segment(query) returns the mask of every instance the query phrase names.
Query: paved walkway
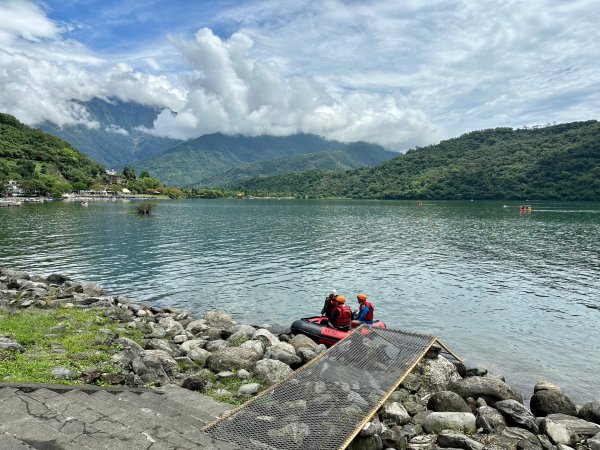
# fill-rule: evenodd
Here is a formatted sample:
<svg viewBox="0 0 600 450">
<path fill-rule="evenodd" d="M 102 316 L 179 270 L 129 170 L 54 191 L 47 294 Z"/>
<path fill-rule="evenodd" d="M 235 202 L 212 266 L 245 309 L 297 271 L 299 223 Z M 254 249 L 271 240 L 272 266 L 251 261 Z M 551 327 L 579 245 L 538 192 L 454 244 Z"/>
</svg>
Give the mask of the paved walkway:
<svg viewBox="0 0 600 450">
<path fill-rule="evenodd" d="M 143 449 L 147 450 L 194 449 L 236 450 L 242 447 L 215 439 L 201 432 L 202 427 L 231 408 L 200 394 L 174 386 L 165 386 L 163 394 L 150 391 L 140 393 L 126 391 L 118 392 L 100 389 L 90 391 L 55 389 L 46 387 L 36 388 L 30 385 L 19 387 L 0 387 L 0 450 L 18 450 L 25 449 L 54 450 L 98 449 L 125 450 Z"/>
</svg>

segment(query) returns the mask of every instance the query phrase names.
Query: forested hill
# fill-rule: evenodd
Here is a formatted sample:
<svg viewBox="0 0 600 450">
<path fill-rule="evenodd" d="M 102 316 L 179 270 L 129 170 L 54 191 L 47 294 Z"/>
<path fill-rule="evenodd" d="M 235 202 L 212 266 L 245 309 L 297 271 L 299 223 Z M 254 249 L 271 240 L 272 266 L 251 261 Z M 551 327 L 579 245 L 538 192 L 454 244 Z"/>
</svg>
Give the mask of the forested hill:
<svg viewBox="0 0 600 450">
<path fill-rule="evenodd" d="M 0 113 L 0 187 L 4 189 L 6 180 L 17 180 L 27 193 L 36 194 L 49 194 L 57 196 L 75 189 L 85 189 L 93 183 L 96 177 L 104 172 L 103 167 L 74 148 L 68 143 L 58 138 L 37 129 L 33 129 L 21 123 L 11 115 Z"/>
<path fill-rule="evenodd" d="M 339 197 L 393 199 L 535 199 L 600 200 L 600 123 L 595 120 L 528 129 L 499 128 L 472 132 L 427 147 L 413 149 L 374 168 L 364 168 L 337 174 L 328 171 L 314 170 L 265 178 L 254 178 L 241 184 L 239 188 L 247 192 L 316 197 Z"/>
</svg>

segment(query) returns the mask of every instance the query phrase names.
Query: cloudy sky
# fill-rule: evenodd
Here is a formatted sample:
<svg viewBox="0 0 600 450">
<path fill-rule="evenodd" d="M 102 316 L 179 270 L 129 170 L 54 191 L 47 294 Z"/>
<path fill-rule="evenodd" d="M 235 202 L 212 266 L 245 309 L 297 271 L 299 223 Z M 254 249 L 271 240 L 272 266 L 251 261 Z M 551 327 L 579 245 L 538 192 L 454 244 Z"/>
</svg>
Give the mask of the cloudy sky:
<svg viewBox="0 0 600 450">
<path fill-rule="evenodd" d="M 84 109 L 71 99 L 116 98 L 169 108 L 179 114 L 163 111 L 155 123 L 152 133 L 179 138 L 191 138 L 214 132 L 283 135 L 306 131 L 345 141 L 366 140 L 400 150 L 431 143 L 476 129 L 598 119 L 600 108 L 600 2 L 593 0 L 497 0 L 256 0 L 0 0 L 0 111 L 7 112 L 32 125 L 48 119 L 61 125 L 79 123 L 92 125 Z"/>
</svg>

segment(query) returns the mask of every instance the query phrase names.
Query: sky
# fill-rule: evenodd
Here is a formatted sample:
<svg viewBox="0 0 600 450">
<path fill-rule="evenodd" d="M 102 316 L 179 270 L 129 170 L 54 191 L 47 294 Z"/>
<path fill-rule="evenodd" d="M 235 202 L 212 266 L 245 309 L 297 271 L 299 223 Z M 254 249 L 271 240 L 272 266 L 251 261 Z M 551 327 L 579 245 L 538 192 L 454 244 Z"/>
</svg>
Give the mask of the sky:
<svg viewBox="0 0 600 450">
<path fill-rule="evenodd" d="M 96 97 L 137 102 L 162 109 L 150 133 L 187 140 L 213 132 L 252 135 L 283 135 L 304 132 L 344 141 L 370 141 L 400 151 L 437 142 L 473 130 L 504 126 L 517 127 L 600 118 L 600 2 L 593 0 L 401 0 L 43 0 L 0 0 L 0 111 L 10 113 L 31 126 L 47 120 L 63 125 L 97 126 L 80 102 Z"/>
</svg>

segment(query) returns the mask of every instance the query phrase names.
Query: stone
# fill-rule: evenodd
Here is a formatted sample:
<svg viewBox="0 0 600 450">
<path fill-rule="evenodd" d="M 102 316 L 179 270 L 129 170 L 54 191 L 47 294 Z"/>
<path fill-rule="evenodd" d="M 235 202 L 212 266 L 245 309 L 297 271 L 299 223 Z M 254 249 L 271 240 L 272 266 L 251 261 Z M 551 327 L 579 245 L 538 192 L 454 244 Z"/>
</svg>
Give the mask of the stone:
<svg viewBox="0 0 600 450">
<path fill-rule="evenodd" d="M 61 380 L 72 380 L 76 378 L 76 376 L 75 372 L 68 368 L 62 367 L 63 366 L 58 366 L 50 369 L 50 371 L 54 379 Z"/>
<path fill-rule="evenodd" d="M 455 448 L 469 450 L 484 450 L 485 446 L 482 444 L 462 434 L 447 430 L 445 430 L 438 434 L 437 441 L 438 446 L 445 448 Z"/>
<path fill-rule="evenodd" d="M 410 392 L 415 393 L 420 389 L 422 384 L 421 379 L 418 375 L 413 373 L 409 373 L 403 381 L 400 386 L 400 387 L 405 389 Z"/>
<path fill-rule="evenodd" d="M 562 392 L 560 390 L 550 389 L 538 389 L 534 394 L 530 400 L 530 404 L 531 412 L 537 417 L 544 417 L 550 414 L 564 414 L 573 416 L 577 416 L 577 409 L 573 402 Z"/>
<path fill-rule="evenodd" d="M 475 377 L 473 376 L 481 377 L 485 376 L 488 372 L 487 368 L 479 367 L 474 367 L 472 368 L 467 368 L 465 372 L 465 377 Z"/>
<path fill-rule="evenodd" d="M 545 380 L 540 380 L 542 381 L 537 382 L 534 387 L 534 393 L 544 390 L 558 391 L 562 390 L 557 386 Z"/>
<path fill-rule="evenodd" d="M 327 350 L 327 348 L 324 344 L 320 344 L 316 346 L 314 352 L 318 355 Z"/>
<path fill-rule="evenodd" d="M 375 434 L 368 437 L 361 437 L 359 436 L 354 439 L 347 448 L 347 450 L 383 450 L 383 444 L 381 439 L 379 435 Z"/>
<path fill-rule="evenodd" d="M 549 436 L 552 441 L 556 444 L 574 445 L 578 442 L 594 436 L 600 432 L 600 425 L 580 419 L 576 417 L 562 414 L 550 414 L 542 420 L 540 428 L 542 432 Z"/>
<path fill-rule="evenodd" d="M 487 406 L 483 406 L 476 409 L 476 425 L 478 429 L 482 429 L 483 433 L 490 433 L 499 428 L 506 426 L 506 422 L 503 415 L 497 410 L 491 407 Z"/>
<path fill-rule="evenodd" d="M 471 397 L 475 398 L 482 397 L 486 402 L 491 403 L 501 400 L 507 400 L 511 399 L 523 403 L 523 398 L 521 394 L 510 386 L 502 381 L 494 378 L 480 377 L 469 377 L 452 382 L 448 387 L 448 390 L 455 392 L 464 398 Z"/>
<path fill-rule="evenodd" d="M 402 425 L 406 424 L 410 422 L 411 417 L 403 405 L 399 403 L 395 402 L 385 403 L 379 412 L 384 423 L 388 425 Z"/>
<path fill-rule="evenodd" d="M 181 344 L 185 342 L 189 339 L 187 335 L 185 334 L 180 334 L 182 335 L 177 335 L 173 337 L 172 342 L 176 344 Z"/>
<path fill-rule="evenodd" d="M 196 375 L 192 375 L 185 378 L 182 383 L 182 387 L 193 391 L 204 392 L 207 385 L 207 380 L 200 376 Z"/>
<path fill-rule="evenodd" d="M 9 278 L 28 280 L 30 279 L 30 275 L 27 272 L 19 270 L 6 268 L 2 268 L 4 269 L 0 269 L 0 274 L 1 274 Z"/>
<path fill-rule="evenodd" d="M 113 385 L 120 385 L 125 383 L 125 378 L 122 374 L 116 373 L 110 373 L 106 372 L 108 373 L 102 373 L 100 377 L 100 380 L 105 383 L 107 383 Z"/>
<path fill-rule="evenodd" d="M 177 356 L 179 357 L 174 357 L 174 359 L 177 363 L 181 371 L 188 372 L 194 370 L 198 368 L 198 366 L 192 359 L 187 356 Z"/>
<path fill-rule="evenodd" d="M 201 367 L 205 366 L 208 359 L 211 354 L 210 352 L 204 349 L 200 348 L 194 348 L 186 355 L 195 363 Z"/>
<path fill-rule="evenodd" d="M 177 363 L 170 354 L 162 350 L 145 350 L 131 363 L 134 370 L 145 382 L 157 382 L 164 383 L 170 381 L 170 378 L 179 373 L 179 367 Z"/>
<path fill-rule="evenodd" d="M 293 336 L 290 340 L 289 344 L 293 346 L 296 351 L 301 348 L 308 348 L 313 350 L 317 347 L 317 343 L 307 336 L 300 334 Z"/>
<path fill-rule="evenodd" d="M 193 339 L 183 342 L 179 347 L 181 351 L 187 354 L 188 353 L 194 348 L 204 348 L 206 345 L 208 341 L 201 339 Z"/>
<path fill-rule="evenodd" d="M 296 350 L 297 354 L 301 359 L 303 363 L 304 363 L 308 362 L 317 357 L 317 355 L 312 349 L 305 347 L 303 347 Z"/>
<path fill-rule="evenodd" d="M 159 320 L 158 325 L 164 329 L 168 337 L 173 337 L 177 335 L 183 334 L 184 330 L 183 326 L 171 316 L 167 316 Z"/>
<path fill-rule="evenodd" d="M 426 409 L 425 405 L 421 403 L 421 398 L 416 394 L 410 394 L 402 400 L 403 407 L 404 406 L 409 414 L 413 416 L 422 411 Z"/>
<path fill-rule="evenodd" d="M 437 436 L 433 435 L 419 435 L 409 440 L 407 450 L 433 450 L 438 448 L 435 444 Z"/>
<path fill-rule="evenodd" d="M 278 360 L 288 365 L 293 365 L 301 363 L 301 358 L 296 355 L 296 349 L 290 344 L 281 342 L 267 348 L 265 354 L 265 358 L 271 359 Z"/>
<path fill-rule="evenodd" d="M 25 348 L 15 340 L 4 337 L 0 337 L 0 350 L 11 350 L 16 351 L 22 353 L 25 351 Z"/>
<path fill-rule="evenodd" d="M 102 373 L 100 369 L 98 368 L 93 368 L 85 370 L 79 375 L 84 384 L 92 384 L 99 379 Z"/>
<path fill-rule="evenodd" d="M 230 330 L 234 332 L 226 339 L 230 342 L 235 343 L 241 341 L 245 341 L 251 339 L 253 335 L 256 330 L 255 328 L 249 325 L 237 325 Z"/>
<path fill-rule="evenodd" d="M 216 376 L 217 379 L 228 379 L 233 377 L 234 375 L 234 373 L 230 371 L 223 371 L 216 374 Z"/>
<path fill-rule="evenodd" d="M 144 348 L 148 350 L 162 350 L 169 354 L 169 355 L 173 357 L 180 356 L 182 353 L 179 347 L 173 342 L 162 339 L 150 339 L 144 343 Z"/>
<path fill-rule="evenodd" d="M 189 331 L 195 335 L 197 335 L 201 333 L 205 333 L 209 328 L 209 327 L 204 319 L 199 319 L 201 320 L 194 320 L 188 323 L 185 328 L 187 332 L 188 331 Z"/>
<path fill-rule="evenodd" d="M 258 378 L 270 384 L 273 384 L 281 381 L 293 373 L 293 370 L 286 364 L 278 360 L 268 359 L 262 359 L 255 364 L 254 372 Z"/>
<path fill-rule="evenodd" d="M 258 340 L 249 340 L 240 345 L 241 348 L 246 348 L 251 350 L 255 352 L 259 357 L 260 358 L 262 358 L 265 352 L 265 345 L 262 341 Z"/>
<path fill-rule="evenodd" d="M 450 391 L 440 391 L 432 395 L 428 401 L 427 405 L 427 409 L 437 412 L 471 412 L 471 408 L 467 404 L 464 399 L 454 392 Z"/>
<path fill-rule="evenodd" d="M 454 412 L 433 412 L 425 418 L 422 426 L 427 433 L 436 434 L 444 430 L 450 430 L 467 434 L 473 434 L 476 430 L 476 421 L 475 417 L 472 413 Z"/>
<path fill-rule="evenodd" d="M 251 337 L 252 340 L 257 340 L 262 342 L 265 346 L 265 347 L 269 346 L 274 345 L 280 342 L 279 338 L 278 338 L 272 333 L 268 329 L 260 328 L 255 331 Z"/>
<path fill-rule="evenodd" d="M 310 429 L 308 425 L 304 423 L 300 422 L 292 422 L 278 429 L 271 429 L 266 433 L 270 436 L 275 437 L 289 441 L 295 447 L 299 447 L 307 436 L 310 434 Z"/>
<path fill-rule="evenodd" d="M 460 379 L 456 366 L 442 356 L 432 359 L 424 359 L 419 363 L 415 369 L 417 375 L 419 375 L 422 383 L 419 393 L 423 395 L 445 390 L 449 390 L 448 385 L 453 382 Z"/>
<path fill-rule="evenodd" d="M 206 346 L 206 350 L 210 352 L 217 352 L 223 350 L 231 345 L 230 344 L 230 343 L 226 341 L 221 339 L 216 339 L 218 340 L 214 340 L 207 342 Z"/>
<path fill-rule="evenodd" d="M 116 339 L 114 343 L 117 347 L 118 346 L 123 349 L 130 349 L 136 355 L 143 351 L 143 348 L 136 342 L 128 338 L 124 337 L 119 337 L 121 338 Z"/>
<path fill-rule="evenodd" d="M 590 450 L 600 450 L 600 433 L 598 433 L 598 434 L 592 437 L 587 439 L 587 444 Z"/>
<path fill-rule="evenodd" d="M 249 396 L 257 394 L 260 391 L 261 385 L 257 383 L 247 383 L 249 384 L 245 384 L 241 385 L 237 392 L 238 397 L 239 396 Z"/>
<path fill-rule="evenodd" d="M 209 355 L 207 362 L 208 367 L 215 372 L 218 372 L 226 370 L 253 369 L 259 357 L 255 352 L 249 349 L 240 347 L 227 347 Z"/>
<path fill-rule="evenodd" d="M 374 419 L 373 421 L 369 422 L 363 427 L 359 433 L 359 436 L 364 437 L 369 437 L 375 434 L 380 434 L 382 430 L 382 425 L 378 419 Z"/>
<path fill-rule="evenodd" d="M 509 423 L 512 422 L 531 431 L 536 434 L 540 432 L 534 416 L 525 406 L 515 400 L 510 399 L 496 402 L 493 406 L 507 418 Z"/>
<path fill-rule="evenodd" d="M 47 282 L 48 284 L 52 284 L 61 285 L 68 281 L 68 277 L 65 276 L 60 274 L 52 274 L 47 277 Z"/>
<path fill-rule="evenodd" d="M 218 328 L 225 329 L 230 328 L 237 324 L 230 316 L 224 312 L 220 311 L 208 311 L 203 318 L 208 326 L 208 327 L 213 328 Z"/>
<path fill-rule="evenodd" d="M 600 424 L 600 401 L 593 401 L 587 403 L 583 405 L 578 414 L 578 417 L 589 422 L 594 422 L 592 423 Z"/>
<path fill-rule="evenodd" d="M 517 450 L 519 447 L 534 450 L 544 450 L 537 436 L 530 432 L 524 429 L 515 427 L 503 427 L 488 435 L 479 435 L 478 440 L 490 449 L 506 449 Z"/>
<path fill-rule="evenodd" d="M 237 371 L 237 377 L 242 380 L 246 380 L 250 378 L 251 376 L 251 375 L 247 370 L 243 369 Z"/>
<path fill-rule="evenodd" d="M 440 354 L 442 349 L 440 346 L 436 345 L 432 345 L 427 351 L 424 356 L 425 358 L 432 359 L 436 359 Z"/>
</svg>

